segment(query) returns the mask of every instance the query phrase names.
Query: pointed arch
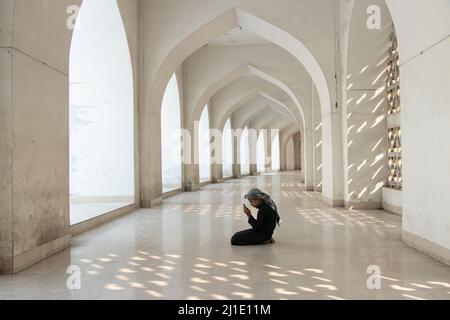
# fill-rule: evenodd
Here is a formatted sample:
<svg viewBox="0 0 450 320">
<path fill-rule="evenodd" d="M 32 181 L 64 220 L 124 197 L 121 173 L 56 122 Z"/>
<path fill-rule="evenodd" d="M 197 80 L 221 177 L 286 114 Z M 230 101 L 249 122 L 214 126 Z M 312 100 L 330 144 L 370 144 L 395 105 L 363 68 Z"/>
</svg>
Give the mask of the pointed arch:
<svg viewBox="0 0 450 320">
<path fill-rule="evenodd" d="M 134 97 L 132 63 L 126 33 L 116 0 L 97 1 L 93 0 L 84 0 L 81 7 L 73 34 L 70 52 L 69 74 L 70 118 L 70 181 L 71 207 L 71 223 L 74 224 L 134 202 Z M 99 206 L 88 216 L 78 214 L 79 201 L 106 204 Z"/>
<path fill-rule="evenodd" d="M 230 105 L 224 116 L 220 121 L 217 128 L 220 130 L 222 129 L 224 125 L 226 120 L 233 114 L 233 112 L 251 102 L 256 99 L 262 99 L 266 104 L 279 113 L 288 117 L 290 121 L 295 122 L 289 115 L 290 110 L 288 106 L 282 102 L 276 99 L 269 95 L 259 91 L 254 91 L 248 95 L 244 96 L 231 106 Z"/>
<path fill-rule="evenodd" d="M 305 125 L 305 118 L 303 109 L 297 97 L 287 84 L 284 83 L 275 77 L 249 64 L 247 64 L 222 77 L 210 86 L 203 92 L 195 106 L 191 117 L 194 121 L 199 119 L 202 107 L 212 97 L 223 88 L 246 75 L 252 75 L 270 83 L 281 90 L 289 96 L 295 106 L 299 110 L 300 118 L 299 120 L 290 109 L 286 107 L 286 111 L 293 121 L 298 121 Z M 228 118 L 230 112 L 228 112 L 221 118 L 216 120 L 219 130 Z M 272 99 L 274 103 L 280 104 L 280 102 L 273 98 L 260 92 L 260 95 L 265 96 L 270 100 Z"/>
<path fill-rule="evenodd" d="M 176 73 L 174 73 L 166 89 L 163 100 L 161 114 L 161 145 L 162 175 L 163 193 L 181 188 L 182 182 L 181 151 L 181 120 L 180 95 Z"/>
<path fill-rule="evenodd" d="M 325 76 L 318 62 L 306 46 L 297 38 L 288 32 L 262 19 L 237 8 L 233 8 L 226 11 L 194 31 L 174 45 L 167 54 L 156 67 L 150 83 L 150 89 L 146 93 L 143 106 L 140 111 L 140 136 L 139 151 L 141 167 L 141 203 L 151 203 L 160 197 L 159 191 L 151 187 L 153 183 L 148 183 L 149 178 L 153 177 L 151 168 L 144 164 L 153 163 L 158 166 L 159 162 L 154 157 L 154 153 L 160 152 L 159 142 L 154 140 L 151 134 L 152 127 L 159 127 L 159 121 L 150 115 L 160 111 L 163 91 L 174 71 L 181 65 L 183 61 L 199 49 L 221 35 L 239 26 L 279 46 L 288 52 L 302 64 L 311 77 L 318 93 L 323 117 L 322 136 L 324 141 L 323 166 L 327 178 L 324 184 L 328 193 L 332 194 L 338 179 L 333 178 L 338 172 L 338 158 L 335 162 L 334 148 L 339 144 L 333 143 L 332 128 L 332 117 L 328 116 L 332 113 L 330 94 Z M 186 128 L 193 133 L 193 119 L 188 119 Z M 312 128 L 304 128 L 307 133 Z M 156 178 L 153 184 L 159 184 Z M 194 132 L 193 140 L 197 139 Z"/>
</svg>

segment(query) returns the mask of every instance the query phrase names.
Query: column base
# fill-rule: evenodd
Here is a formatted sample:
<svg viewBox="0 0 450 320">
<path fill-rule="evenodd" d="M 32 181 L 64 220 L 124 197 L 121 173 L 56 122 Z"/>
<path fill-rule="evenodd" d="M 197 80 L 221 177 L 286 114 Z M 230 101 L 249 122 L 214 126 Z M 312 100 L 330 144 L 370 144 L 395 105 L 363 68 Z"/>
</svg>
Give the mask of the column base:
<svg viewBox="0 0 450 320">
<path fill-rule="evenodd" d="M 13 274 L 13 261 L 12 257 L 8 257 L 4 256 L 6 257 L 0 257 L 0 275 L 8 275 Z"/>
<path fill-rule="evenodd" d="M 346 209 L 363 210 L 377 210 L 382 209 L 382 205 L 381 202 L 361 201 L 344 201 L 344 206 Z"/>
<path fill-rule="evenodd" d="M 189 192 L 196 191 L 200 189 L 200 184 L 198 183 L 186 182 L 183 187 L 183 189 L 185 192 Z"/>
<path fill-rule="evenodd" d="M 140 204 L 140 208 L 152 208 L 161 204 L 163 200 L 162 195 L 161 197 L 154 199 L 153 199 L 149 201 L 145 201 L 141 200 Z"/>
<path fill-rule="evenodd" d="M 387 211 L 387 212 L 401 216 L 403 211 L 402 207 L 397 206 L 389 204 L 384 202 L 382 206 L 383 210 Z"/>
<path fill-rule="evenodd" d="M 67 248 L 71 246 L 71 235 L 66 235 L 66 236 L 59 238 L 41 246 L 28 251 L 13 257 L 4 257 L 0 258 L 0 274 L 14 274 L 19 272 Z"/>
<path fill-rule="evenodd" d="M 327 197 L 322 194 L 322 201 L 329 206 L 334 207 L 344 207 L 344 200 L 342 199 L 331 199 Z"/>
<path fill-rule="evenodd" d="M 447 248 L 435 243 L 403 230 L 402 233 L 402 241 L 406 244 L 421 252 L 422 252 L 435 259 L 442 262 L 450 267 L 450 249 Z"/>
</svg>

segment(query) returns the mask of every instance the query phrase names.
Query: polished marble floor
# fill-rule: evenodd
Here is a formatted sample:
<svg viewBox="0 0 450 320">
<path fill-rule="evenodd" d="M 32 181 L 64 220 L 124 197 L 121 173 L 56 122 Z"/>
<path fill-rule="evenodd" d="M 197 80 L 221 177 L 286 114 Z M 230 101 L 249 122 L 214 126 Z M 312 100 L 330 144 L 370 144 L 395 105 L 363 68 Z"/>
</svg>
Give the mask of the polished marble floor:
<svg viewBox="0 0 450 320">
<path fill-rule="evenodd" d="M 72 247 L 14 276 L 0 276 L 0 299 L 398 299 L 450 299 L 450 268 L 443 264 L 401 243 L 401 217 L 381 211 L 352 211 L 330 208 L 321 201 L 318 193 L 306 192 L 297 173 L 290 172 L 228 181 L 222 184 L 209 185 L 194 193 L 183 193 L 167 199 L 161 207 L 139 210 L 72 239 Z M 232 247 L 228 241 L 233 233 L 249 226 L 242 212 L 243 194 L 255 185 L 271 194 L 278 205 L 282 221 L 274 236 L 276 244 L 248 247 Z M 70 265 L 80 268 L 80 289 L 69 290 L 66 282 L 75 283 L 67 272 Z M 380 289 L 369 289 L 367 285 L 376 285 L 373 270 L 380 270 Z"/>
</svg>

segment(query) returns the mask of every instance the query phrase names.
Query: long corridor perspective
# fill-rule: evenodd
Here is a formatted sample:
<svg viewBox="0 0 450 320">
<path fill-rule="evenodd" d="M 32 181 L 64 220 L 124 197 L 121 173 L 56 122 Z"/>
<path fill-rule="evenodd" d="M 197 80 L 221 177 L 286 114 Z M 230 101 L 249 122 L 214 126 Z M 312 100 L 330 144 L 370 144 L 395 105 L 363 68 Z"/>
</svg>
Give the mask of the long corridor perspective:
<svg viewBox="0 0 450 320">
<path fill-rule="evenodd" d="M 71 247 L 15 276 L 0 277 L 0 299 L 264 299 L 450 299 L 450 271 L 447 266 L 404 244 L 401 240 L 401 218 L 383 211 L 349 210 L 329 207 L 322 202 L 319 193 L 306 191 L 297 172 L 285 172 L 245 178 L 207 186 L 200 191 L 180 194 L 166 200 L 162 206 L 154 209 L 141 209 L 74 238 Z M 233 233 L 249 226 L 242 211 L 243 195 L 251 188 L 256 186 L 270 193 L 278 206 L 282 220 L 274 235 L 276 242 L 270 245 L 246 247 L 231 247 L 230 238 Z M 65 272 L 70 265 L 80 266 L 81 276 L 80 290 L 68 290 L 66 284 L 69 275 Z M 372 274 L 371 267 L 380 268 L 380 289 L 369 289 L 367 282 Z"/>
</svg>

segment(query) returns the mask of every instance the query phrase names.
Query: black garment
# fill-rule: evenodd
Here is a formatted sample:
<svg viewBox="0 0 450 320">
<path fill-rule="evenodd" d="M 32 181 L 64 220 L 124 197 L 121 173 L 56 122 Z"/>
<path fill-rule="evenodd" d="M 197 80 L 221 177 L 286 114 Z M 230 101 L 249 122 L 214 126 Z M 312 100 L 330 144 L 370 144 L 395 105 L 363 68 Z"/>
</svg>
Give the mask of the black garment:
<svg viewBox="0 0 450 320">
<path fill-rule="evenodd" d="M 235 233 L 231 239 L 231 244 L 235 246 L 255 245 L 259 245 L 264 243 L 266 241 L 262 236 L 262 235 L 256 232 L 252 229 L 247 229 L 249 230 L 245 230 Z"/>
<path fill-rule="evenodd" d="M 264 244 L 266 241 L 271 239 L 277 222 L 277 214 L 267 203 L 263 203 L 259 209 L 257 215 L 257 219 L 250 217 L 248 222 L 254 228 L 238 232 L 234 234 L 231 240 L 231 245 L 255 245 Z"/>
</svg>

